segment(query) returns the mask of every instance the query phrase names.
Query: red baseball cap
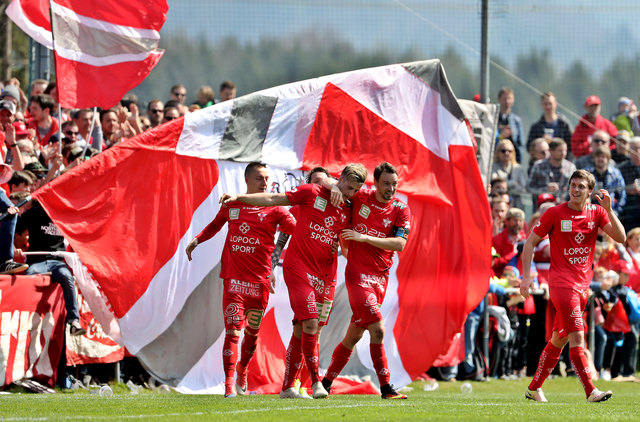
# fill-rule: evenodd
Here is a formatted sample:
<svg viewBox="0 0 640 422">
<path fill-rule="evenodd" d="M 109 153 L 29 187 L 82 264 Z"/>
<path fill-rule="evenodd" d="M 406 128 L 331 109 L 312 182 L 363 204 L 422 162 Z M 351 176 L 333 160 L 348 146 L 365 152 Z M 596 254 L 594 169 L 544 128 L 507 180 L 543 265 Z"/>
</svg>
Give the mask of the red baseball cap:
<svg viewBox="0 0 640 422">
<path fill-rule="evenodd" d="M 543 193 L 538 196 L 537 201 L 537 208 L 539 208 L 543 203 L 547 202 L 551 202 L 555 203 L 556 201 L 555 197 L 550 193 Z"/>
<path fill-rule="evenodd" d="M 628 274 L 632 274 L 634 272 L 632 266 L 628 261 L 624 260 L 620 260 L 616 261 L 614 265 L 614 269 L 616 272 L 620 272 Z"/>
<path fill-rule="evenodd" d="M 585 106 L 589 106 L 597 104 L 598 105 L 602 104 L 600 98 L 594 95 L 590 95 L 592 96 L 587 97 L 585 101 Z"/>
<path fill-rule="evenodd" d="M 17 121 L 13 123 L 15 130 L 16 137 L 17 136 L 29 134 L 28 133 L 27 127 L 25 123 L 20 121 Z"/>
</svg>

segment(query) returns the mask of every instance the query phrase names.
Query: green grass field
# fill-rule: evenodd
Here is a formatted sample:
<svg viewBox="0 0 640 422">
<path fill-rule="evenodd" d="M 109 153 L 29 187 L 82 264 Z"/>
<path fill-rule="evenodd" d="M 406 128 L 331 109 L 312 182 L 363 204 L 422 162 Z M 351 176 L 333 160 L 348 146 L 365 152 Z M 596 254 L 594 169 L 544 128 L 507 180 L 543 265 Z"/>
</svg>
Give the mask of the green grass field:
<svg viewBox="0 0 640 422">
<path fill-rule="evenodd" d="M 546 420 L 640 420 L 640 384 L 598 381 L 596 385 L 601 389 L 613 389 L 613 398 L 607 402 L 597 404 L 587 403 L 578 380 L 574 378 L 548 380 L 543 388 L 550 403 L 536 403 L 524 399 L 523 393 L 530 378 L 516 381 L 494 380 L 482 383 L 472 383 L 473 391 L 464 395 L 460 390 L 461 382 L 441 383 L 437 391 L 423 392 L 424 382 L 416 382 L 410 385 L 409 399 L 405 401 L 383 401 L 377 396 L 333 396 L 325 400 L 281 400 L 274 396 L 249 396 L 226 400 L 221 396 L 188 396 L 175 393 L 165 394 L 147 390 L 134 395 L 123 385 L 113 385 L 113 397 L 104 397 L 82 390 L 51 395 L 22 393 L 0 396 L 0 421 L 51 420 L 157 420 L 164 421 L 227 420 L 275 421 L 288 420 L 308 421 L 359 420 L 377 421 L 384 420 L 497 420 L 539 421 Z"/>
</svg>

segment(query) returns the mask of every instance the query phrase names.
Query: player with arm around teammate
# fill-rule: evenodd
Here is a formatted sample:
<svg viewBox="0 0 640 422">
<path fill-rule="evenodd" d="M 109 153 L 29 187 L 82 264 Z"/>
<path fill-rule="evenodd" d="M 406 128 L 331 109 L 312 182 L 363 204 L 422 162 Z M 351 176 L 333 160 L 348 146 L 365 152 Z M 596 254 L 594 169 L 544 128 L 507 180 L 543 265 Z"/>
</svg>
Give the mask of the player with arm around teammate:
<svg viewBox="0 0 640 422">
<path fill-rule="evenodd" d="M 360 188 L 367 178 L 367 170 L 360 164 L 348 164 L 343 170 L 337 185 L 339 192 L 332 191 L 322 186 L 311 184 L 299 186 L 286 193 L 267 193 L 236 195 L 223 194 L 220 202 L 224 204 L 237 200 L 244 203 L 260 206 L 299 205 L 299 218 L 283 263 L 283 273 L 294 315 L 294 334 L 287 350 L 285 374 L 280 398 L 301 398 L 293 386 L 296 372 L 295 359 L 302 352 L 312 383 L 313 398 L 323 398 L 328 395 L 319 378 L 317 336 L 319 320 L 328 320 L 333 301 L 331 284 L 335 278 L 335 262 L 337 258 L 333 245 L 342 229 L 349 227 L 351 223 L 351 211 L 349 203 L 335 206 L 343 198 L 348 201 Z M 301 332 L 300 339 L 295 336 L 297 331 Z M 301 330 L 297 329 L 300 324 Z"/>
<path fill-rule="evenodd" d="M 611 208 L 611 197 L 606 190 L 601 189 L 597 198 L 600 205 L 587 203 L 595 185 L 595 180 L 592 174 L 584 170 L 577 170 L 571 176 L 569 182 L 569 201 L 547 210 L 533 229 L 524 246 L 522 255 L 523 277 L 520 287 L 521 294 L 527 299 L 532 282 L 530 270 L 534 247 L 545 235 L 549 234 L 551 257 L 549 280 L 550 305 L 555 308 L 556 313 L 551 340 L 547 344 L 541 355 L 536 373 L 525 394 L 526 398 L 542 402 L 547 401 L 541 388 L 542 384 L 557 364 L 564 346 L 569 343 L 569 356 L 576 373 L 582 383 L 588 402 L 599 402 L 608 400 L 612 395 L 611 391 L 602 392 L 593 386 L 589 366 L 584 351 L 584 329 L 582 316 L 588 299 L 589 280 L 586 275 L 592 264 L 598 231 L 600 228 L 617 242 L 624 243 L 626 236 L 623 227 Z"/>
<path fill-rule="evenodd" d="M 390 382 L 390 375 L 383 343 L 384 335 L 384 325 L 380 309 L 386 293 L 389 270 L 393 263 L 392 258 L 395 251 L 402 251 L 406 243 L 410 227 L 410 214 L 408 206 L 403 202 L 395 198 L 398 182 L 397 171 L 391 163 L 383 162 L 374 169 L 374 180 L 375 190 L 362 190 L 352 198 L 352 209 L 353 229 L 344 229 L 342 235 L 344 239 L 350 241 L 345 280 L 353 315 L 344 338 L 334 351 L 330 365 L 322 382 L 324 387 L 329 391 L 333 381 L 348 362 L 354 348 L 365 332 L 370 331 L 370 354 L 380 385 L 382 399 L 407 399 L 406 395 L 397 392 Z"/>
<path fill-rule="evenodd" d="M 224 281 L 223 299 L 224 319 L 226 332 L 223 349 L 223 364 L 225 375 L 225 397 L 235 397 L 237 393 L 246 395 L 247 385 L 247 368 L 256 348 L 261 321 L 268 303 L 270 287 L 271 261 L 270 256 L 274 249 L 274 239 L 277 228 L 286 233 L 293 233 L 296 221 L 285 207 L 270 207 L 250 206 L 236 201 L 227 203 L 225 207 L 221 207 L 213 221 L 187 245 L 186 253 L 190 262 L 194 250 L 199 244 L 211 238 L 227 223 L 229 228 L 222 255 L 220 276 Z M 253 162 L 247 165 L 244 175 L 248 194 L 266 192 L 269 174 L 265 164 Z M 245 333 L 241 348 L 241 356 L 238 362 L 238 342 L 243 326 Z M 234 383 L 234 373 L 237 368 L 237 382 Z"/>
</svg>

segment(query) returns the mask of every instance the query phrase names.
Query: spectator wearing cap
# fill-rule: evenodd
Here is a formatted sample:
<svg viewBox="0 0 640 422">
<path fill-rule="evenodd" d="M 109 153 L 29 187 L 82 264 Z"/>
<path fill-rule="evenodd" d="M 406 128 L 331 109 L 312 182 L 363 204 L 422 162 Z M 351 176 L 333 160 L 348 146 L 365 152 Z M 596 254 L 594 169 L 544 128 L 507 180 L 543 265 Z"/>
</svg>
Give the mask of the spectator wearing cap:
<svg viewBox="0 0 640 422">
<path fill-rule="evenodd" d="M 630 134 L 627 130 L 621 129 L 615 139 L 616 148 L 613 150 L 611 150 L 612 157 L 612 161 L 616 163 L 617 166 L 619 166 L 624 162 L 630 159 L 629 144 L 631 138 Z"/>
<path fill-rule="evenodd" d="M 503 87 L 498 94 L 498 102 L 500 106 L 499 118 L 498 119 L 497 141 L 507 139 L 511 140 L 515 148 L 515 159 L 519 164 L 521 161 L 521 150 L 524 145 L 524 132 L 522 122 L 519 116 L 512 112 L 515 98 L 513 90 L 508 87 Z"/>
<path fill-rule="evenodd" d="M 548 193 L 543 193 L 539 195 L 538 196 L 536 203 L 536 209 L 539 210 L 542 204 L 547 203 L 552 203 L 554 206 L 556 203 L 556 199 L 552 194 Z"/>
<path fill-rule="evenodd" d="M 4 87 L 0 95 L 0 99 L 5 100 L 11 101 L 15 105 L 17 109 L 23 110 L 23 105 L 21 108 L 21 98 L 24 97 L 26 98 L 18 86 L 10 84 Z"/>
<path fill-rule="evenodd" d="M 54 142 L 58 140 L 58 136 L 59 124 L 57 120 L 51 116 L 55 103 L 51 96 L 44 94 L 40 94 L 31 98 L 29 105 L 29 111 L 32 117 L 28 124 L 29 128 L 35 129 L 37 139 L 41 146 L 46 146 L 50 141 Z"/>
<path fill-rule="evenodd" d="M 560 138 L 554 138 L 549 144 L 550 151 L 549 158 L 541 161 L 533 166 L 529 179 L 528 190 L 533 195 L 533 199 L 537 199 L 538 195 L 545 193 L 551 193 L 560 201 L 564 200 L 567 192 L 569 179 L 576 168 L 574 164 L 566 159 L 567 151 L 567 146 L 564 140 Z"/>
<path fill-rule="evenodd" d="M 529 132 L 527 143 L 527 149 L 531 151 L 531 145 L 536 139 L 545 138 L 549 141 L 553 138 L 561 138 L 566 142 L 568 147 L 570 146 L 572 133 L 573 129 L 567 117 L 557 112 L 557 101 L 554 93 L 549 91 L 541 95 L 541 106 L 543 113 L 539 120 L 532 125 Z M 570 148 L 567 153 L 570 154 Z"/>
<path fill-rule="evenodd" d="M 591 135 L 590 140 L 590 145 L 591 153 L 578 158 L 574 161 L 577 169 L 584 169 L 587 167 L 594 165 L 594 160 L 593 153 L 598 147 L 602 146 L 608 149 L 610 149 L 611 140 L 609 134 L 605 131 L 601 130 L 597 130 Z M 610 165 L 614 166 L 616 165 L 615 161 L 611 160 Z"/>
<path fill-rule="evenodd" d="M 626 203 L 626 194 L 624 178 L 618 168 L 609 165 L 611 154 L 610 150 L 605 146 L 598 146 L 593 153 L 594 164 L 584 168 L 594 175 L 596 183 L 593 190 L 594 194 L 599 194 L 600 189 L 604 189 L 608 191 L 611 197 L 612 209 L 616 216 L 621 214 Z M 591 201 L 598 202 L 597 198 L 594 196 Z"/>
<path fill-rule="evenodd" d="M 522 195 L 526 194 L 527 180 L 527 176 L 523 167 L 516 162 L 514 145 L 509 139 L 502 139 L 498 144 L 495 153 L 491 174 L 491 179 L 501 178 L 507 181 L 507 191 L 513 199 L 513 205 L 522 209 Z"/>
<path fill-rule="evenodd" d="M 597 130 L 603 130 L 613 137 L 617 136 L 618 130 L 611 122 L 600 115 L 601 103 L 599 97 L 592 95 L 585 100 L 584 107 L 586 112 L 581 118 L 571 138 L 571 151 L 576 159 L 589 154 L 593 152 L 590 143 L 590 136 Z"/>
<path fill-rule="evenodd" d="M 640 137 L 632 137 L 629 144 L 630 159 L 620 164 L 618 167 L 623 178 L 626 186 L 627 201 L 620 218 L 621 222 L 627 231 L 640 226 Z"/>
<path fill-rule="evenodd" d="M 637 118 L 638 114 L 637 107 L 629 97 L 622 97 L 618 99 L 618 111 L 610 116 L 609 120 L 615 125 L 618 130 L 624 130 L 630 133 L 634 133 L 634 127 L 632 126 L 637 126 Z M 635 130 L 637 133 L 637 128 Z"/>
</svg>

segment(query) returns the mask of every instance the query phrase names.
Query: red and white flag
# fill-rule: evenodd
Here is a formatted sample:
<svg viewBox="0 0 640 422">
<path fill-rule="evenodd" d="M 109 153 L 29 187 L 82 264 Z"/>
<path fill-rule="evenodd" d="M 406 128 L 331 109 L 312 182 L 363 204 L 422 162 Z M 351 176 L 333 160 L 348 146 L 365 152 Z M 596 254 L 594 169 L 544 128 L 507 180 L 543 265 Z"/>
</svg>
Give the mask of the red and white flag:
<svg viewBox="0 0 640 422">
<path fill-rule="evenodd" d="M 155 377 L 186 392 L 223 393 L 221 352 L 224 333 L 219 268 L 225 230 L 196 249 L 193 262 L 186 261 L 185 245 L 209 223 L 219 209 L 218 199 L 223 192 L 244 192 L 243 171 L 248 161 L 262 161 L 272 169 L 272 191 L 285 191 L 302 182 L 302 172 L 322 164 L 336 175 L 349 162 L 362 162 L 370 171 L 384 159 L 399 168 L 399 192 L 411 208 L 412 228 L 406 248 L 396 256 L 383 309 L 386 328 L 385 346 L 393 383 L 402 387 L 429 368 L 438 355 L 447 351 L 455 334 L 460 331 L 467 313 L 479 303 L 487 290 L 490 274 L 491 223 L 488 202 L 476 159 L 476 150 L 470 128 L 448 84 L 440 61 L 432 60 L 347 72 L 272 88 L 204 109 L 156 128 L 100 154 L 34 193 L 95 278 L 95 283 L 81 289 L 106 333 L 138 357 Z M 277 286 L 264 317 L 258 351 L 250 367 L 249 388 L 277 393 L 283 374 L 285 350 L 291 334 L 291 312 L 285 287 L 279 273 Z M 344 262 L 341 258 L 332 317 L 321 338 L 320 367 L 327 367 L 334 347 L 344 335 L 351 314 L 344 284 Z M 343 374 L 374 374 L 365 337 Z"/>
<path fill-rule="evenodd" d="M 151 71 L 161 58 L 163 51 L 157 49 L 160 38 L 159 32 L 165 21 L 168 8 L 166 0 L 132 0 L 124 2 L 112 2 L 85 0 L 13 0 L 7 8 L 7 15 L 25 32 L 36 41 L 54 50 L 58 98 L 62 107 L 76 108 L 99 107 L 107 109 L 116 105 L 125 93 L 137 86 Z"/>
</svg>

